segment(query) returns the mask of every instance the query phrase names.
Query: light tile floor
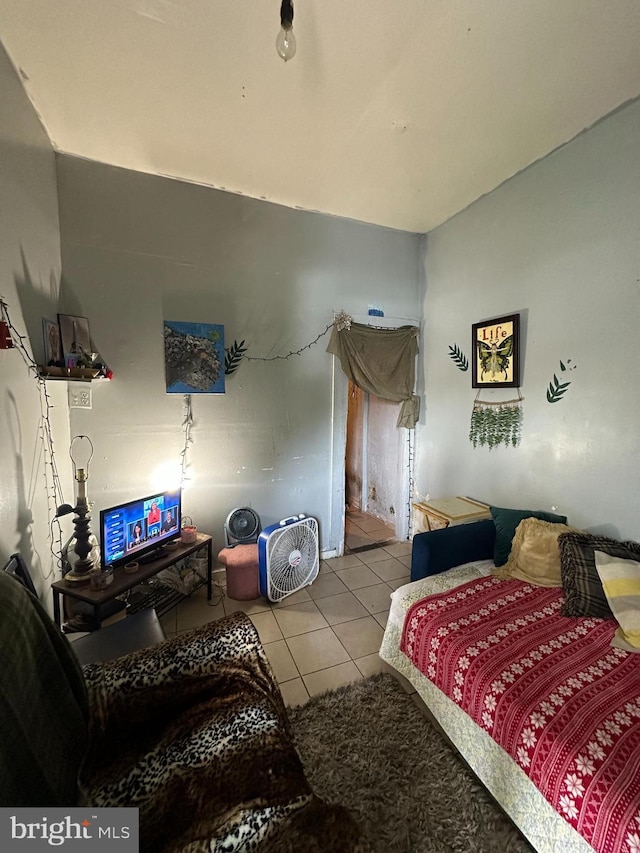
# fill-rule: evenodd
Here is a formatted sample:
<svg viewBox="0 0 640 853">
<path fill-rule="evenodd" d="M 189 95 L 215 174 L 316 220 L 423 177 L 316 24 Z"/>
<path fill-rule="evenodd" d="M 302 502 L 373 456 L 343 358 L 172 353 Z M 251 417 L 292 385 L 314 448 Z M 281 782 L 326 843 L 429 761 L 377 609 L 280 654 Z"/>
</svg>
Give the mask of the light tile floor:
<svg viewBox="0 0 640 853">
<path fill-rule="evenodd" d="M 390 542 L 395 538 L 395 529 L 389 525 L 372 515 L 362 511 L 347 510 L 345 524 L 345 548 L 348 552 Z"/>
<path fill-rule="evenodd" d="M 287 705 L 302 705 L 311 696 L 382 671 L 391 671 L 410 694 L 414 692 L 411 685 L 379 658 L 378 653 L 389 611 L 391 591 L 409 581 L 411 542 L 396 542 L 383 546 L 322 561 L 319 574 L 313 584 L 274 604 L 263 598 L 251 601 L 235 601 L 224 596 L 224 571 L 215 573 L 217 594 L 209 604 L 203 587 L 160 619 L 168 636 L 206 623 L 239 610 L 247 613 L 255 625 L 270 661 Z"/>
</svg>

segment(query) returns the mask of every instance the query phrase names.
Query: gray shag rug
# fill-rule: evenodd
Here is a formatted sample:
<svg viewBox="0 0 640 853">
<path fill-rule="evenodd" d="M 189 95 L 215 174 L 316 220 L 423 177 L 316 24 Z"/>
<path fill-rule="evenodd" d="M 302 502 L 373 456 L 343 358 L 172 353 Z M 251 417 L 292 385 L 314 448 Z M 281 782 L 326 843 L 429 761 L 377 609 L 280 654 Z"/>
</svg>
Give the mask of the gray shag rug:
<svg viewBox="0 0 640 853">
<path fill-rule="evenodd" d="M 316 793 L 329 802 L 342 804 L 350 810 L 381 853 L 532 853 L 533 849 L 506 816 L 449 744 L 391 674 L 383 673 L 312 698 L 305 706 L 289 709 L 296 744 L 309 781 Z"/>
</svg>

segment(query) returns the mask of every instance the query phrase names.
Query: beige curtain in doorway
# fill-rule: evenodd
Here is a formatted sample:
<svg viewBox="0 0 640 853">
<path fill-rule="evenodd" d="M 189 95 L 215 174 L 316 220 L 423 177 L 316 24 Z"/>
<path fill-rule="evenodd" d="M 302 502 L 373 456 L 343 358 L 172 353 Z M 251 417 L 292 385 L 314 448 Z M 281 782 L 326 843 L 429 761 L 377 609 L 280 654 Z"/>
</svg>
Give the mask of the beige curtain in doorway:
<svg viewBox="0 0 640 853">
<path fill-rule="evenodd" d="M 415 362 L 418 349 L 417 338 L 419 329 L 410 325 L 394 329 L 376 328 L 351 322 L 338 330 L 338 325 L 334 324 L 327 350 L 339 358 L 343 372 L 357 385 L 365 391 L 381 398 L 402 404 L 397 423 L 397 427 L 414 428 L 419 416 L 419 398 L 413 394 L 415 379 Z"/>
</svg>

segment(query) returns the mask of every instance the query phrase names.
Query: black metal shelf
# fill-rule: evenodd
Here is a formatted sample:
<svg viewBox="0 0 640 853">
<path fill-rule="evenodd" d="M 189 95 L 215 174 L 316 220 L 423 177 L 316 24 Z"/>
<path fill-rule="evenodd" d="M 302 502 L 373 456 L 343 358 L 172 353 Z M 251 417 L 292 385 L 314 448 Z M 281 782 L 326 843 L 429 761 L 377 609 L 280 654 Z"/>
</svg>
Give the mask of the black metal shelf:
<svg viewBox="0 0 640 853">
<path fill-rule="evenodd" d="M 207 581 L 203 579 L 194 585 L 188 594 L 183 593 L 160 582 L 156 582 L 144 590 L 136 589 L 132 590 L 128 597 L 127 604 L 127 613 L 135 613 L 145 609 L 154 608 L 158 616 L 162 616 L 190 596 L 197 589 L 205 585 Z"/>
</svg>

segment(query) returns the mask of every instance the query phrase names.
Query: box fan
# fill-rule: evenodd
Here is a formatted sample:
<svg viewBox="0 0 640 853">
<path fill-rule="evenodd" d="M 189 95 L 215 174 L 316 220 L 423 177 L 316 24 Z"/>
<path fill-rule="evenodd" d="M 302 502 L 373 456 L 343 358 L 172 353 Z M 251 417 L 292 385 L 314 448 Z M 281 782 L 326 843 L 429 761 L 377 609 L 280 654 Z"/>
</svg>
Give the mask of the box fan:
<svg viewBox="0 0 640 853">
<path fill-rule="evenodd" d="M 319 573 L 319 549 L 318 526 L 316 519 L 299 514 L 282 520 L 278 523 L 266 527 L 260 534 L 258 540 L 260 593 L 271 601 L 276 602 L 312 583 Z"/>
</svg>

